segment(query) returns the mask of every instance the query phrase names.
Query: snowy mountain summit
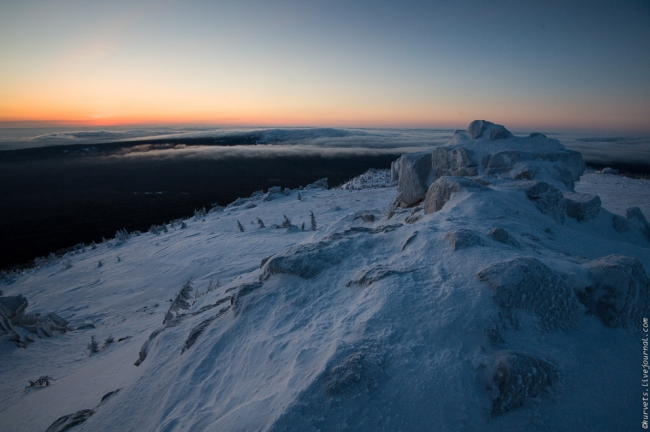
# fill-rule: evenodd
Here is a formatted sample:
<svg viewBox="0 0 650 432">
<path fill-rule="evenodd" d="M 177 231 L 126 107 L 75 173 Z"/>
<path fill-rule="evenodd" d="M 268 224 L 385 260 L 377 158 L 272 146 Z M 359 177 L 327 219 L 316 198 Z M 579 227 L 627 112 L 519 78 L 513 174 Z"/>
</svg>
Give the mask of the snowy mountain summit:
<svg viewBox="0 0 650 432">
<path fill-rule="evenodd" d="M 9 335 L 0 343 L 2 368 L 0 410 L 3 430 L 132 430 L 314 431 L 319 430 L 407 431 L 632 430 L 642 422 L 642 337 L 646 337 L 650 312 L 650 226 L 639 208 L 631 206 L 623 216 L 606 210 L 597 195 L 578 193 L 573 189 L 586 167 L 580 154 L 539 133 L 517 138 L 502 126 L 478 119 L 444 146 L 399 157 L 390 168 L 391 180 L 375 171 L 336 190 L 321 183 L 298 190 L 276 188 L 237 200 L 226 208 L 141 235 L 125 235 L 65 258 L 64 264 L 51 262 L 4 281 L 0 323 Z"/>
</svg>

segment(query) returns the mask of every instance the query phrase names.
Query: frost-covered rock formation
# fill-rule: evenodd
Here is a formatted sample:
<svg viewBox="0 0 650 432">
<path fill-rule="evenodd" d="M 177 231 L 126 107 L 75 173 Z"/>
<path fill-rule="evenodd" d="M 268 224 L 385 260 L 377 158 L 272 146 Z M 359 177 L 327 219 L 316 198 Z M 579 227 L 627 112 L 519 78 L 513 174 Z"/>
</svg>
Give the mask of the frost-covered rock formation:
<svg viewBox="0 0 650 432">
<path fill-rule="evenodd" d="M 431 185 L 442 176 L 465 177 L 475 177 L 479 176 L 498 179 L 534 180 L 547 182 L 561 189 L 571 190 L 574 183 L 585 170 L 585 163 L 580 153 L 566 149 L 560 142 L 537 133 L 524 138 L 514 136 L 502 126 L 483 120 L 476 120 L 470 124 L 466 131 L 456 131 L 450 143 L 431 152 L 422 152 L 404 155 L 393 163 L 391 170 L 394 180 L 398 181 L 398 195 L 395 201 L 396 206 L 406 207 L 411 206 L 424 199 Z"/>
</svg>

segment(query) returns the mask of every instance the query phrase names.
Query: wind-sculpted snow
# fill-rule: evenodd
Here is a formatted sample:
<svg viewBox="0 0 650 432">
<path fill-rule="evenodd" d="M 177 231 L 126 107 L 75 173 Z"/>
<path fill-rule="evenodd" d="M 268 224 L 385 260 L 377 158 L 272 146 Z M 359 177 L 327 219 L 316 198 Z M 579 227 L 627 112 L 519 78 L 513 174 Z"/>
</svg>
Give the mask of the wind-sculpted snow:
<svg viewBox="0 0 650 432">
<path fill-rule="evenodd" d="M 15 431 L 45 430 L 63 417 L 63 424 L 115 389 L 121 387 L 76 428 L 81 431 L 146 430 L 183 431 L 225 430 L 294 431 L 512 431 L 634 430 L 640 417 L 629 407 L 639 403 L 639 359 L 644 318 L 650 314 L 648 276 L 650 244 L 643 234 L 648 225 L 642 210 L 624 210 L 639 204 L 643 183 L 600 182 L 623 210 L 612 214 L 604 199 L 599 209 L 597 195 L 574 195 L 561 170 L 565 151 L 559 142 L 539 135 L 521 139 L 486 121 L 457 133 L 429 169 L 460 189 L 449 193 L 438 211 L 427 213 L 423 201 L 409 208 L 394 204 L 399 188 L 373 186 L 374 173 L 348 182 L 361 188 L 327 189 L 325 184 L 295 190 L 277 187 L 183 221 L 183 227 L 141 234 L 120 243 L 115 239 L 1 281 L 2 296 L 29 298 L 29 310 L 43 315 L 53 310 L 77 329 L 20 349 L 5 335 L 0 342 L 0 429 Z M 508 171 L 487 174 L 483 157 L 515 150 L 521 156 Z M 48 377 L 49 386 L 24 388 L 38 377 Z M 84 351 L 90 339 L 103 347 L 91 356 Z M 528 159 L 522 153 L 546 156 Z"/>
<path fill-rule="evenodd" d="M 493 291 L 494 300 L 504 309 L 518 308 L 532 312 L 539 320 L 541 327 L 546 331 L 569 330 L 573 329 L 577 326 L 578 320 L 579 305 L 572 290 L 562 279 L 540 261 L 533 258 L 516 258 L 493 264 L 477 273 L 480 280 L 488 282 Z"/>
</svg>

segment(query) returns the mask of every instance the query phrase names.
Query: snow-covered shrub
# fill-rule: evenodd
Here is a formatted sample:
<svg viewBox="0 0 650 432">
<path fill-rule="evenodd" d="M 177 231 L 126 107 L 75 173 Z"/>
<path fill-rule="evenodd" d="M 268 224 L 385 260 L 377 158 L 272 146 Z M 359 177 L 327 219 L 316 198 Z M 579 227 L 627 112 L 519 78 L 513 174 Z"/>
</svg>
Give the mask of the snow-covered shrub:
<svg viewBox="0 0 650 432">
<path fill-rule="evenodd" d="M 28 387 L 39 387 L 50 386 L 51 382 L 55 380 L 51 377 L 46 375 L 39 377 L 36 381 L 28 380 L 29 384 L 30 383 Z"/>
<path fill-rule="evenodd" d="M 103 264 L 101 260 L 98 260 L 98 264 L 97 267 L 99 268 L 103 266 Z"/>
<path fill-rule="evenodd" d="M 259 217 L 255 219 L 257 219 L 257 222 L 260 228 L 265 228 L 265 225 L 262 220 Z"/>
<path fill-rule="evenodd" d="M 244 232 L 244 228 L 240 221 L 238 219 L 237 221 L 237 225 L 238 229 L 240 232 Z"/>
<path fill-rule="evenodd" d="M 95 336 L 91 336 L 91 341 L 87 345 L 88 354 L 89 356 L 93 354 L 98 353 L 100 350 L 99 345 L 95 338 Z"/>
<path fill-rule="evenodd" d="M 123 243 L 124 242 L 130 238 L 130 235 L 126 229 L 122 229 L 117 231 L 116 230 L 115 238 L 119 243 Z"/>
<path fill-rule="evenodd" d="M 66 269 L 70 269 L 73 265 L 72 266 L 72 262 L 69 258 L 62 262 L 62 268 L 68 270 Z"/>
<path fill-rule="evenodd" d="M 312 231 L 316 231 L 317 227 L 317 225 L 315 217 L 313 211 L 310 211 L 310 227 Z"/>
<path fill-rule="evenodd" d="M 205 217 L 207 213 L 205 207 L 202 207 L 202 208 L 194 211 L 194 220 L 199 220 Z"/>
<path fill-rule="evenodd" d="M 286 215 L 283 215 L 284 219 L 280 226 L 282 228 L 287 228 L 291 227 L 291 222 L 287 217 Z"/>
<path fill-rule="evenodd" d="M 220 285 L 220 280 L 218 279 L 217 278 L 215 282 L 215 278 L 211 278 L 209 283 L 207 287 L 206 293 L 208 293 L 214 291 L 218 289 Z"/>
<path fill-rule="evenodd" d="M 190 306 L 191 306 L 188 301 L 192 299 L 193 287 L 193 277 L 190 277 L 187 282 L 183 285 L 181 289 L 172 303 L 164 318 L 163 324 L 167 323 L 178 315 L 179 310 L 189 310 Z"/>
</svg>

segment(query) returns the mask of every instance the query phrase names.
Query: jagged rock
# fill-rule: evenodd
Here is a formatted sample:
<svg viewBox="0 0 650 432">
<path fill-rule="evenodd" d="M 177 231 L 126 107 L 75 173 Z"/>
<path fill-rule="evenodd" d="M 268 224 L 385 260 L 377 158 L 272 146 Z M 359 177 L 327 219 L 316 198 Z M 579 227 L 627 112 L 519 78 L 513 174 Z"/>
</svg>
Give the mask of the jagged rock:
<svg viewBox="0 0 650 432">
<path fill-rule="evenodd" d="M 565 199 L 566 211 L 566 215 L 579 221 L 586 221 L 595 218 L 599 214 L 601 206 L 601 201 L 599 196 L 590 194 L 571 192 L 564 192 L 563 194 Z"/>
<path fill-rule="evenodd" d="M 648 241 L 650 241 L 650 225 L 645 217 L 641 211 L 638 207 L 631 207 L 627 209 L 626 214 L 627 219 L 630 226 L 636 228 L 641 231 L 641 232 Z"/>
<path fill-rule="evenodd" d="M 558 381 L 560 377 L 558 369 L 551 363 L 524 353 L 513 351 L 502 351 L 495 355 L 493 365 L 490 369 L 489 384 L 494 393 L 491 414 L 496 417 L 524 404 L 526 400 L 536 397 L 546 391 Z"/>
<path fill-rule="evenodd" d="M 428 188 L 435 178 L 432 169 L 432 154 L 429 152 L 420 152 L 401 155 L 399 162 L 399 172 L 398 195 L 396 199 L 396 205 L 403 207 L 407 207 L 415 204 L 419 202 L 425 197 Z"/>
<path fill-rule="evenodd" d="M 495 227 L 488 232 L 488 236 L 495 241 L 505 244 L 513 246 L 519 246 L 519 244 L 515 238 L 509 234 L 509 232 L 503 228 Z"/>
<path fill-rule="evenodd" d="M 517 308 L 532 312 L 538 319 L 542 328 L 547 331 L 566 330 L 573 329 L 577 326 L 579 305 L 572 290 L 568 287 L 564 280 L 542 263 L 534 258 L 515 258 L 493 264 L 478 272 L 478 279 L 488 282 L 492 289 L 494 298 L 498 305 L 505 309 Z"/>
<path fill-rule="evenodd" d="M 544 182 L 537 182 L 536 184 L 528 188 L 524 191 L 528 199 L 532 201 L 540 212 L 549 216 L 559 223 L 563 223 L 565 221 L 566 209 L 566 204 L 562 192 L 558 189 Z"/>
<path fill-rule="evenodd" d="M 0 316 L 3 316 L 13 324 L 18 324 L 25 310 L 28 305 L 28 301 L 25 297 L 21 295 L 13 296 L 0 297 Z"/>
<path fill-rule="evenodd" d="M 491 140 L 497 140 L 511 137 L 512 135 L 504 126 L 483 120 L 473 120 L 468 127 L 467 133 L 471 138 L 475 140 L 484 136 L 484 133 Z"/>
<path fill-rule="evenodd" d="M 442 209 L 445 204 L 450 200 L 452 194 L 462 190 L 477 191 L 483 191 L 489 189 L 486 187 L 470 179 L 461 177 L 446 177 L 441 177 L 432 184 L 426 194 L 424 205 L 424 210 L 425 214 L 428 214 L 436 212 Z"/>
<path fill-rule="evenodd" d="M 478 234 L 473 231 L 466 229 L 461 229 L 445 234 L 445 239 L 449 242 L 451 246 L 454 251 L 477 245 L 482 246 L 486 245 L 483 240 Z"/>
<path fill-rule="evenodd" d="M 650 316 L 650 281 L 641 263 L 635 258 L 617 255 L 610 255 L 595 260 L 587 265 L 591 285 L 583 290 L 578 291 L 579 299 L 589 310 L 600 318 L 604 324 L 610 327 L 641 327 L 642 318 Z"/>
<path fill-rule="evenodd" d="M 63 432 L 68 430 L 84 422 L 90 418 L 95 413 L 94 410 L 88 409 L 84 409 L 72 414 L 61 417 L 52 424 L 45 432 Z"/>
</svg>

